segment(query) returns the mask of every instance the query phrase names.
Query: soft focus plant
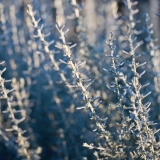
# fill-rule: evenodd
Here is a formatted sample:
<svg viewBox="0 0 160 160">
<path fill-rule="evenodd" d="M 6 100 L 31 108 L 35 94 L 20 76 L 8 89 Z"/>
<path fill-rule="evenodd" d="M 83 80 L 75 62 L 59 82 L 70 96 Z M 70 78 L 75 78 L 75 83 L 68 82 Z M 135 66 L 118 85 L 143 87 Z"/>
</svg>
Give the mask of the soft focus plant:
<svg viewBox="0 0 160 160">
<path fill-rule="evenodd" d="M 146 1 L 140 2 L 128 0 L 122 1 L 112 0 L 114 1 L 78 1 L 74 0 L 66 1 L 62 0 L 48 1 L 43 0 L 25 1 L 18 1 L 9 2 L 3 0 L 0 5 L 0 99 L 0 105 L 1 109 L 0 120 L 0 159 L 46 159 L 50 160 L 105 159 L 142 159 L 146 160 L 151 159 L 156 160 L 160 159 L 160 144 L 159 140 L 160 132 L 160 115 L 159 104 L 160 100 L 159 83 L 159 70 L 160 64 L 158 60 L 160 53 L 158 41 L 155 37 L 160 35 L 152 22 L 159 21 L 159 14 L 156 15 L 151 12 L 144 15 L 145 5 L 151 5 Z M 5 71 L 3 60 L 5 60 L 7 69 Z M 152 5 L 158 6 L 158 2 L 154 1 Z M 10 84 L 6 79 L 12 79 Z M 15 88 L 14 92 L 11 88 Z"/>
</svg>

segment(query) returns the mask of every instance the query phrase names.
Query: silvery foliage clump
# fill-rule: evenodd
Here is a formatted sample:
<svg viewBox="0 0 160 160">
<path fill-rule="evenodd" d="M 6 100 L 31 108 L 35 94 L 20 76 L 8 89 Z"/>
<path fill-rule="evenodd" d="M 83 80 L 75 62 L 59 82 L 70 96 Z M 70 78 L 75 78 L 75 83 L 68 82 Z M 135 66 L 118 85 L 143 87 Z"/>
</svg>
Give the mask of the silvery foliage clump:
<svg viewBox="0 0 160 160">
<path fill-rule="evenodd" d="M 72 159 L 127 159 L 142 159 L 147 160 L 151 159 L 156 160 L 160 159 L 160 143 L 159 139 L 160 133 L 160 121 L 159 99 L 160 95 L 159 84 L 159 70 L 160 64 L 158 60 L 160 52 L 156 37 L 159 33 L 153 31 L 154 26 L 151 22 L 150 15 L 154 13 L 139 13 L 138 7 L 142 6 L 144 2 L 138 6 L 138 1 L 125 0 L 121 2 L 115 1 L 88 1 L 82 2 L 74 0 L 67 1 L 63 0 L 47 1 L 34 1 L 30 4 L 16 0 L 12 4 L 6 1 L 2 1 L 0 5 L 0 104 L 1 111 L 0 118 L 0 160 L 8 157 L 15 160 L 24 159 L 30 160 L 37 159 L 59 160 L 63 159 L 67 160 Z M 154 14 L 156 20 L 159 20 L 159 14 Z M 140 21 L 137 17 L 142 17 Z"/>
</svg>

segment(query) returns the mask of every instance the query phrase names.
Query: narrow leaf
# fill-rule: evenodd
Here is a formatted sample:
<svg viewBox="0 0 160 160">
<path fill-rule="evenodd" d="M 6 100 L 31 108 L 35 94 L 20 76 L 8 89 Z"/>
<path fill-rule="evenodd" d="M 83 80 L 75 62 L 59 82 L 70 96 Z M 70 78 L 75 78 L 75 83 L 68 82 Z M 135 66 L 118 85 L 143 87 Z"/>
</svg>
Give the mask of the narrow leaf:
<svg viewBox="0 0 160 160">
<path fill-rule="evenodd" d="M 68 31 L 69 33 L 69 29 L 68 29 L 64 32 L 65 35 Z"/>
<path fill-rule="evenodd" d="M 137 68 L 142 66 L 146 64 L 146 62 L 145 62 L 138 64 Z"/>
<path fill-rule="evenodd" d="M 151 91 L 147 93 L 148 94 L 143 95 L 143 99 L 147 97 L 147 96 L 151 94 Z"/>
<path fill-rule="evenodd" d="M 92 80 L 88 85 L 85 85 L 86 89 L 87 88 L 96 80 Z"/>
<path fill-rule="evenodd" d="M 61 59 L 59 59 L 61 63 L 67 64 L 69 64 Z"/>
<path fill-rule="evenodd" d="M 25 117 L 20 118 L 22 119 L 16 120 L 15 119 L 15 123 L 18 124 L 25 120 Z"/>
<path fill-rule="evenodd" d="M 45 37 L 45 38 L 49 36 L 51 33 L 49 32 L 43 36 Z"/>
<path fill-rule="evenodd" d="M 4 74 L 2 73 L 6 71 L 6 66 L 4 69 L 0 71 L 0 74 Z"/>
<path fill-rule="evenodd" d="M 87 107 L 82 106 L 84 107 L 78 107 L 75 109 L 80 110 L 85 108 Z"/>
<path fill-rule="evenodd" d="M 49 42 L 48 45 L 49 46 L 53 44 L 54 42 L 54 40 L 53 40 Z"/>
<path fill-rule="evenodd" d="M 0 65 L 4 64 L 5 62 L 6 61 L 2 61 L 1 63 L 0 61 Z"/>
<path fill-rule="evenodd" d="M 9 132 L 14 130 L 13 129 L 13 128 L 9 129 L 4 129 Z"/>
<path fill-rule="evenodd" d="M 86 63 L 86 61 L 84 61 L 78 64 L 76 65 L 78 66 L 82 65 Z"/>
<path fill-rule="evenodd" d="M 130 53 L 124 50 L 121 51 L 124 53 L 130 55 Z"/>
<path fill-rule="evenodd" d="M 139 74 L 140 79 L 142 76 L 143 75 L 144 75 L 146 71 L 144 70 L 143 72 Z"/>
<path fill-rule="evenodd" d="M 148 83 L 144 85 L 140 88 L 143 88 L 149 85 L 151 83 Z"/>
</svg>

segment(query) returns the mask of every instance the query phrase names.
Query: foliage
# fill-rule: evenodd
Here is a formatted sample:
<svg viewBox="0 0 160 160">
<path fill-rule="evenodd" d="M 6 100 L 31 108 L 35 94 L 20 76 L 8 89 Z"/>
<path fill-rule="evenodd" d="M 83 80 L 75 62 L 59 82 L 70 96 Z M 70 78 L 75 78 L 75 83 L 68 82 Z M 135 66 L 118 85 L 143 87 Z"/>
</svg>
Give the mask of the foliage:
<svg viewBox="0 0 160 160">
<path fill-rule="evenodd" d="M 149 17 L 155 16 L 155 20 L 159 21 L 159 14 L 147 13 L 142 13 L 143 8 L 137 9 L 142 5 L 135 1 L 128 0 L 122 1 L 82 1 L 70 0 L 38 1 L 34 0 L 31 5 L 29 1 L 19 1 L 17 0 L 13 3 L 3 0 L 0 5 L 0 99 L 0 106 L 1 110 L 0 119 L 0 159 L 8 159 L 17 160 L 24 159 L 28 160 L 45 159 L 52 160 L 107 159 L 124 159 L 129 160 L 133 159 L 156 160 L 160 159 L 160 143 L 159 139 L 160 135 L 160 111 L 159 107 L 160 99 L 159 70 L 160 64 L 158 60 L 160 53 L 159 47 L 154 36 L 159 34 L 157 24 L 153 25 Z M 141 17 L 141 21 L 136 17 Z"/>
</svg>

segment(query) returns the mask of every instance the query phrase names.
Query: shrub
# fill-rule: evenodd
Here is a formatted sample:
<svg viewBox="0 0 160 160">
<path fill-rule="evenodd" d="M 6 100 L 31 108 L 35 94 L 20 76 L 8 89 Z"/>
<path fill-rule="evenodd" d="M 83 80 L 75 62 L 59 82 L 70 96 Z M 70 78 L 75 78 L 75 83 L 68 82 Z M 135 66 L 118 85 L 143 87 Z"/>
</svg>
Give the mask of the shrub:
<svg viewBox="0 0 160 160">
<path fill-rule="evenodd" d="M 66 1 L 56 0 L 53 2 L 48 1 L 48 3 L 35 1 L 32 5 L 26 2 L 22 4 L 17 0 L 14 5 L 8 5 L 5 1 L 0 4 L 0 39 L 1 47 L 0 51 L 2 59 L 6 61 L 7 70 L 5 71 L 3 62 L 1 62 L 2 68 L 0 71 L 1 120 L 0 130 L 1 138 L 0 145 L 2 152 L 0 152 L 0 159 L 47 159 L 81 159 L 158 159 L 160 158 L 159 125 L 160 112 L 159 107 L 159 64 L 158 59 L 160 51 L 154 38 L 153 26 L 150 22 L 149 18 L 149 14 L 144 14 L 141 22 L 136 19 L 136 15 L 141 17 L 142 13 L 137 8 L 138 1 L 127 0 L 123 2 L 111 1 L 94 1 L 76 2 L 76 0 Z M 11 77 L 11 84 L 6 81 L 3 77 Z M 14 93 L 12 89 L 9 90 L 5 88 L 15 88 Z M 158 35 L 157 28 L 155 27 L 156 34 Z M 53 3 L 54 7 L 49 6 Z"/>
</svg>

